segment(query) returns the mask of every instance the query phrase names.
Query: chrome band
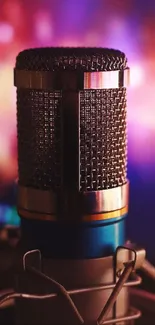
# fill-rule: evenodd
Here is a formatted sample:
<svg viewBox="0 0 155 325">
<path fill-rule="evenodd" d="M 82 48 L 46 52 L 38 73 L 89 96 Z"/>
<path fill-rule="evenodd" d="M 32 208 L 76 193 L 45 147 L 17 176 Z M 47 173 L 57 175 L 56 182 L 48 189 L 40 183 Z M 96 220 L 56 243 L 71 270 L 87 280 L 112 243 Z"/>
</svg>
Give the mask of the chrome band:
<svg viewBox="0 0 155 325">
<path fill-rule="evenodd" d="M 31 188 L 22 186 L 18 186 L 17 204 L 18 208 L 18 209 L 22 209 L 33 212 L 37 213 L 50 214 L 52 215 L 55 214 L 56 210 L 56 199 L 54 193 L 51 191 L 47 191 L 36 189 Z"/>
<path fill-rule="evenodd" d="M 67 205 L 70 207 L 69 214 L 73 214 L 75 216 L 78 209 L 80 207 L 77 217 L 79 219 L 83 218 L 83 215 L 90 215 L 101 214 L 118 210 L 128 206 L 129 186 L 128 182 L 121 186 L 114 188 L 99 191 L 79 193 L 72 194 L 68 199 Z M 18 192 L 17 201 L 18 209 L 23 209 L 30 212 L 38 214 L 49 215 L 57 215 L 59 205 L 62 205 L 61 199 L 58 199 L 55 194 L 51 191 L 35 189 L 18 185 Z"/>
<path fill-rule="evenodd" d="M 109 71 L 93 72 L 88 72 L 84 73 L 84 89 L 113 89 L 123 87 L 127 87 L 129 84 L 130 73 L 130 69 L 128 68 L 124 70 Z"/>
<path fill-rule="evenodd" d="M 18 88 L 34 89 L 41 90 L 45 90 L 49 89 L 57 90 L 62 89 L 61 86 L 61 81 L 58 74 L 57 80 L 56 81 L 56 76 L 54 72 L 44 71 L 34 71 L 20 70 L 16 70 L 15 68 L 14 73 L 14 85 Z"/>
<path fill-rule="evenodd" d="M 114 211 L 122 208 L 128 205 L 129 197 L 129 182 L 127 182 L 127 183 L 121 186 L 114 188 L 103 190 L 91 192 L 92 191 L 83 193 L 82 198 L 83 205 L 84 207 L 84 211 L 91 214 L 101 213 Z"/>
<path fill-rule="evenodd" d="M 128 68 L 124 70 L 108 71 L 89 72 L 69 71 L 40 71 L 14 70 L 14 84 L 17 88 L 21 88 L 47 90 L 62 90 L 73 91 L 93 89 L 110 89 L 123 87 L 127 87 L 129 84 L 129 74 L 130 70 Z"/>
</svg>

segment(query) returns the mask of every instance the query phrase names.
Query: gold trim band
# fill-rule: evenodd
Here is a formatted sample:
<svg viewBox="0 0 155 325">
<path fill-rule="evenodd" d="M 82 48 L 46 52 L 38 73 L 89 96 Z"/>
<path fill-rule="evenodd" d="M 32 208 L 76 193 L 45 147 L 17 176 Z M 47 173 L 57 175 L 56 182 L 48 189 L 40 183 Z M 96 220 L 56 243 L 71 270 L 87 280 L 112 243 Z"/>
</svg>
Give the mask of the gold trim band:
<svg viewBox="0 0 155 325">
<path fill-rule="evenodd" d="M 111 219 L 120 217 L 128 213 L 128 206 L 124 207 L 124 208 L 114 211 L 101 214 L 87 215 L 85 215 L 82 219 L 82 221 L 88 221 L 86 222 L 94 221 L 98 221 Z"/>
<path fill-rule="evenodd" d="M 51 215 L 40 213 L 32 212 L 25 210 L 21 208 L 18 208 L 17 211 L 20 217 L 21 217 L 32 220 L 50 221 L 57 221 L 56 217 L 55 215 Z"/>
<path fill-rule="evenodd" d="M 115 211 L 105 213 L 86 215 L 82 216 L 82 218 L 78 220 L 80 221 L 87 222 L 95 221 L 99 221 L 111 219 L 120 217 L 128 213 L 128 206 L 127 206 L 123 208 Z M 34 220 L 51 221 L 57 221 L 57 219 L 55 215 L 51 215 L 35 213 L 27 211 L 28 210 L 18 209 L 18 214 L 22 217 L 28 219 Z"/>
</svg>

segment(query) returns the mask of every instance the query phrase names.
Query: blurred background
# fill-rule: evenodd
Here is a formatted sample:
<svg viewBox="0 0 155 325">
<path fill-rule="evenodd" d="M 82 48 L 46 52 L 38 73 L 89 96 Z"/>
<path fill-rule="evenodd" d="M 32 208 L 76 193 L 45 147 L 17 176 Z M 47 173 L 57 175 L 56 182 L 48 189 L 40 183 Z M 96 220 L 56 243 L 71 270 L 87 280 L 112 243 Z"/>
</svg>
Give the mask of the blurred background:
<svg viewBox="0 0 155 325">
<path fill-rule="evenodd" d="M 128 94 L 128 174 L 130 182 L 130 211 L 127 223 L 127 236 L 134 241 L 145 246 L 149 258 L 155 262 L 155 0 L 149 0 L 49 0 L 0 0 L 0 224 L 19 225 L 19 219 L 15 209 L 16 197 L 17 160 L 16 117 L 16 97 L 13 85 L 13 68 L 15 64 L 15 58 L 18 52 L 26 48 L 48 46 L 97 46 L 118 48 L 126 53 L 131 71 L 131 84 Z"/>
</svg>

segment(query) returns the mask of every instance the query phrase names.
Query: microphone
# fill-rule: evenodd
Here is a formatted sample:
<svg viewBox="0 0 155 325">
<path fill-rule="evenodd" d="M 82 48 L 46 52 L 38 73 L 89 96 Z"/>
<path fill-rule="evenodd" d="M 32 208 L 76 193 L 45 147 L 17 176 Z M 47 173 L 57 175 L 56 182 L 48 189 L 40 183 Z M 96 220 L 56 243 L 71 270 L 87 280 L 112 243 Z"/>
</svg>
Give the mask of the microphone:
<svg viewBox="0 0 155 325">
<path fill-rule="evenodd" d="M 51 48 L 24 49 L 17 57 L 14 72 L 14 83 L 17 88 L 17 124 L 18 146 L 18 188 L 17 209 L 21 219 L 21 238 L 20 247 L 24 248 L 23 266 L 24 272 L 18 278 L 16 282 L 16 324 L 52 324 L 56 325 L 91 324 L 125 323 L 140 317 L 140 312 L 129 307 L 129 294 L 128 287 L 139 284 L 141 280 L 138 276 L 134 275 L 134 279 L 127 281 L 130 272 L 142 264 L 145 252 L 124 246 L 126 241 L 125 230 L 125 222 L 128 211 L 128 199 L 129 183 L 127 177 L 127 141 L 126 118 L 127 112 L 126 91 L 129 81 L 129 70 L 125 54 L 119 50 L 103 48 Z"/>
<path fill-rule="evenodd" d="M 17 209 L 21 219 L 21 240 L 17 249 L 17 267 L 20 272 L 16 272 L 17 277 L 14 292 L 0 298 L 0 306 L 11 299 L 16 299 L 16 325 L 52 325 L 74 325 L 79 324 L 92 325 L 113 324 L 118 323 L 123 325 L 130 324 L 141 315 L 140 311 L 130 306 L 130 288 L 141 283 L 141 278 L 134 272 L 140 268 L 154 279 L 154 269 L 145 258 L 145 250 L 126 242 L 125 229 L 125 222 L 128 211 L 128 199 L 129 183 L 127 177 L 126 89 L 129 82 L 129 70 L 125 54 L 118 50 L 103 48 L 40 48 L 24 50 L 17 57 L 14 72 L 14 83 L 17 88 L 17 123 L 18 145 L 18 162 L 19 172 Z M 22 271 L 19 264 L 22 254 Z M 136 296 L 134 290 L 131 295 Z"/>
<path fill-rule="evenodd" d="M 129 187 L 127 175 L 126 90 L 129 80 L 129 70 L 125 54 L 118 50 L 103 48 L 37 48 L 22 51 L 17 57 L 14 72 L 14 83 L 17 88 L 17 123 L 18 145 L 18 162 L 19 172 L 17 209 L 21 218 L 22 238 L 26 245 L 27 249 L 39 249 L 45 257 L 69 259 L 88 259 L 105 257 L 114 254 L 117 246 L 125 244 L 125 221 L 128 211 L 128 193 Z"/>
</svg>

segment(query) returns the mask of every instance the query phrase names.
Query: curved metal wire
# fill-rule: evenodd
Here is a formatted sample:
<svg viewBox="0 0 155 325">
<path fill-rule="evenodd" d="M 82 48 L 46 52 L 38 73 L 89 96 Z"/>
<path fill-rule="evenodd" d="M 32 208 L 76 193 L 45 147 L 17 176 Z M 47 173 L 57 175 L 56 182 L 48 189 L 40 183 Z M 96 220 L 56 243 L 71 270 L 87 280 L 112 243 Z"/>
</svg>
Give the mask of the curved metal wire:
<svg viewBox="0 0 155 325">
<path fill-rule="evenodd" d="M 84 321 L 81 315 L 73 301 L 68 292 L 63 285 L 58 282 L 52 278 L 48 277 L 48 276 L 41 272 L 41 252 L 37 249 L 35 250 L 29 251 L 24 254 L 23 259 L 23 267 L 25 272 L 26 270 L 26 269 L 32 272 L 49 281 L 56 286 L 57 290 L 64 296 L 69 303 L 70 306 L 80 322 L 81 325 L 82 323 L 83 325 Z M 35 254 L 33 253 L 37 253 L 39 257 L 39 271 L 36 269 L 32 267 L 26 266 L 26 258 L 32 254 Z M 43 299 L 53 298 L 54 293 L 51 294 L 42 296 L 44 297 Z M 56 293 L 55 295 L 57 295 Z"/>
<path fill-rule="evenodd" d="M 19 299 L 24 298 L 22 299 L 43 300 L 53 298 L 53 294 L 39 295 L 30 294 L 22 293 L 13 293 L 9 294 L 3 298 L 3 296 L 0 300 L 0 307 L 9 300 L 12 299 L 21 298 Z M 70 304 L 72 304 L 72 308 L 73 307 L 80 322 L 80 324 L 84 324 L 84 321 L 82 317 L 78 311 L 75 305 L 73 306 L 74 303 L 73 302 L 70 297 Z"/>
<path fill-rule="evenodd" d="M 23 257 L 23 265 L 24 269 L 34 273 L 55 285 L 59 292 L 55 292 L 48 294 L 42 295 L 36 294 L 20 293 L 12 292 L 7 295 L 0 297 L 0 308 L 4 304 L 9 300 L 18 298 L 27 299 L 41 300 L 50 299 L 57 296 L 60 293 L 66 298 L 75 314 L 81 324 L 84 324 L 84 320 L 80 314 L 72 299 L 69 295 L 80 294 L 86 292 L 91 292 L 99 290 L 114 289 L 109 299 L 112 299 L 112 304 L 115 302 L 117 295 L 122 287 L 128 287 L 137 285 L 141 283 L 141 278 L 135 273 L 133 273 L 135 279 L 125 282 L 133 269 L 134 261 L 127 263 L 124 270 L 125 274 L 125 279 L 122 274 L 117 284 L 115 283 L 111 284 L 97 285 L 79 289 L 75 289 L 68 291 L 57 281 L 49 277 L 41 271 L 41 255 L 39 250 L 33 250 L 35 251 L 27 252 Z M 97 324 L 106 324 L 115 323 L 119 321 L 128 321 L 140 317 L 140 311 L 137 310 L 133 315 L 128 315 L 121 318 L 114 318 L 110 321 L 105 319 L 111 307 L 111 303 L 108 301 L 103 310 L 96 323 Z M 39 263 L 38 264 L 39 270 L 31 266 L 32 260 L 30 264 L 26 264 L 26 258 L 34 253 L 38 253 L 39 259 L 38 258 Z"/>
<path fill-rule="evenodd" d="M 120 317 L 107 320 L 100 324 L 108 325 L 110 324 L 114 324 L 120 322 L 127 322 L 132 321 L 139 318 L 140 316 L 141 318 L 141 313 L 138 309 L 131 307 L 129 311 L 129 314 L 123 317 Z"/>
<path fill-rule="evenodd" d="M 40 300 L 49 299 L 53 297 L 53 294 L 41 295 L 36 295 L 21 293 L 13 293 L 6 296 L 0 300 L 0 307 L 6 302 L 11 299 L 21 298 L 26 299 L 38 299 Z M 108 325 L 109 324 L 113 324 L 118 322 L 129 321 L 139 318 L 141 316 L 141 312 L 138 309 L 131 307 L 129 311 L 129 314 L 126 316 L 118 318 L 114 318 L 109 320 L 107 320 L 100 324 Z"/>
</svg>

